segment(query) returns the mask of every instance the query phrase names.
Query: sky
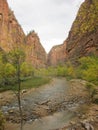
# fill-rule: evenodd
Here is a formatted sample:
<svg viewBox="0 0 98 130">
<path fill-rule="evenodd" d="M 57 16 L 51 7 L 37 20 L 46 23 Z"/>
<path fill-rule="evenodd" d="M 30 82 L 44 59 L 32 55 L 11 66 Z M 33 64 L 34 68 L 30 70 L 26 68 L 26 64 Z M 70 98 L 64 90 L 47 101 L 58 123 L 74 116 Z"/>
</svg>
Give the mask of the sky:
<svg viewBox="0 0 98 130">
<path fill-rule="evenodd" d="M 84 2 L 84 0 L 15 0 L 17 1 L 11 0 L 7 0 L 9 4 L 9 7 L 13 10 L 16 17 L 19 23 L 22 27 L 25 33 L 26 34 L 30 33 L 29 32 L 34 30 L 38 35 L 40 39 L 41 43 L 47 52 L 55 45 L 62 44 L 64 40 L 66 40 L 67 37 L 73 22 L 75 18 L 79 8 L 82 2 Z"/>
</svg>

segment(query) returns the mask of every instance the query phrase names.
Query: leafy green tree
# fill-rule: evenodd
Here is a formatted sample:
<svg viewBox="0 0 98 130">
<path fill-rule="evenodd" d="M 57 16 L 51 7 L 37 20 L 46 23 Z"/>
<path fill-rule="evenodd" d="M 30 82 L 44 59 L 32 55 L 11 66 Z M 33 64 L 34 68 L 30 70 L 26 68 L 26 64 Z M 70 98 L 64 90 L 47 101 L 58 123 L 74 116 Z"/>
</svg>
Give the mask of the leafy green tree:
<svg viewBox="0 0 98 130">
<path fill-rule="evenodd" d="M 94 97 L 97 93 L 96 86 L 93 84 L 88 82 L 86 85 L 86 87 L 89 93 L 90 100 L 93 102 L 94 101 Z"/>
<path fill-rule="evenodd" d="M 0 130 L 4 130 L 5 119 L 2 113 L 1 112 L 0 110 Z"/>
<path fill-rule="evenodd" d="M 6 84 L 4 85 L 14 84 L 15 82 L 15 80 L 16 76 L 15 78 L 16 73 L 16 69 L 15 68 L 12 64 L 8 63 L 7 62 L 4 66 L 3 72 L 4 70 L 4 76 L 5 82 Z"/>
<path fill-rule="evenodd" d="M 14 66 L 12 64 L 8 63 L 6 64 L 5 65 L 4 72 L 6 77 L 10 77 L 11 78 L 16 74 L 16 70 Z"/>
<path fill-rule="evenodd" d="M 23 48 L 18 48 L 18 47 L 14 49 L 9 52 L 9 61 L 13 66 L 14 64 L 14 66 L 16 69 L 16 74 L 18 87 L 17 94 L 19 108 L 21 120 L 21 125 L 20 129 L 22 130 L 23 128 L 23 118 L 22 114 L 21 101 L 21 94 L 20 96 L 21 92 L 21 81 L 20 77 L 21 79 L 20 75 L 21 77 L 21 73 L 20 69 L 21 65 L 25 60 L 25 54 L 23 50 L 21 49 Z"/>
<path fill-rule="evenodd" d="M 30 76 L 34 76 L 34 69 L 32 65 L 27 63 L 28 62 L 23 62 L 21 65 L 20 72 L 21 70 L 21 76 L 24 77 Z"/>
<path fill-rule="evenodd" d="M 68 74 L 68 69 L 66 65 L 62 66 L 61 65 L 57 67 L 57 76 L 67 76 Z"/>
<path fill-rule="evenodd" d="M 4 56 L 4 54 L 0 52 L 0 85 L 3 86 L 5 85 L 5 76 L 4 72 L 5 64 L 6 64 L 5 60 L 3 56 Z"/>
<path fill-rule="evenodd" d="M 84 57 L 79 60 L 80 62 L 80 64 L 79 69 L 82 70 L 81 73 L 81 77 L 86 80 L 89 81 L 94 82 L 92 83 L 97 83 L 98 81 L 98 57 L 92 56 L 94 57 Z"/>
</svg>

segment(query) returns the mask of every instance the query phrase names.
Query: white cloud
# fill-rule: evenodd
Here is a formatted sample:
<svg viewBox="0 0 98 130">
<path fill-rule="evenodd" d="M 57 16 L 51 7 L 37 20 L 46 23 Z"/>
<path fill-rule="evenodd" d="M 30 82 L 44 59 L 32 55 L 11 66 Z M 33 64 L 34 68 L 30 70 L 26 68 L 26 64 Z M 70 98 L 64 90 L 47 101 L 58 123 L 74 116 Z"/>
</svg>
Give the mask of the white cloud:
<svg viewBox="0 0 98 130">
<path fill-rule="evenodd" d="M 13 0 L 8 0 L 9 5 L 14 12 L 18 20 L 25 32 L 26 33 L 30 31 L 31 30 L 35 30 L 38 34 L 44 47 L 45 47 L 46 51 L 50 51 L 49 50 L 52 46 L 56 44 L 60 44 L 67 38 L 68 32 L 69 31 L 73 21 L 75 18 L 77 12 L 80 5 L 84 0 L 47 0 L 26 0 L 28 1 L 20 0 L 15 1 Z"/>
</svg>

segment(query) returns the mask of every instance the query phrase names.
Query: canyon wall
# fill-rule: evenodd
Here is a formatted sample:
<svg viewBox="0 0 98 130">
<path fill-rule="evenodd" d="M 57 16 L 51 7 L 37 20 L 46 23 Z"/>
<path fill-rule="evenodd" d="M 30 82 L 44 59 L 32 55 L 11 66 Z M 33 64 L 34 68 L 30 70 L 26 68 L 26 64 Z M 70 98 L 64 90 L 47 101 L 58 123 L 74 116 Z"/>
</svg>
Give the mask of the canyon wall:
<svg viewBox="0 0 98 130">
<path fill-rule="evenodd" d="M 85 0 L 85 1 L 81 6 L 79 10 L 76 18 L 74 22 L 73 23 L 73 24 L 69 33 L 69 35 L 66 41 L 67 43 L 66 49 L 68 57 L 72 62 L 76 62 L 80 57 L 91 55 L 97 55 L 98 57 L 98 0 Z"/>
<path fill-rule="evenodd" d="M 59 61 L 62 62 L 66 63 L 66 61 L 70 60 L 73 64 L 77 63 L 78 59 L 84 56 L 93 55 L 94 55 L 98 56 L 98 0 L 85 0 L 80 7 L 75 20 L 73 23 L 67 39 L 66 40 L 66 47 L 63 47 L 63 44 L 59 45 L 58 48 L 59 51 L 55 51 L 55 46 L 50 52 L 48 56 L 48 60 L 49 58 L 51 62 L 48 64 L 51 65 L 55 64 L 55 65 L 59 64 Z M 53 62 L 54 60 L 54 64 Z"/>
<path fill-rule="evenodd" d="M 32 62 L 32 65 L 37 68 L 40 67 L 45 67 L 46 65 L 46 60 L 47 56 L 46 58 L 47 55 L 45 51 L 45 50 L 40 42 L 40 40 L 37 34 L 38 33 L 36 33 L 33 31 L 29 33 L 26 38 L 26 48 L 27 60 Z"/>
<path fill-rule="evenodd" d="M 50 67 L 51 65 L 54 66 L 58 65 L 59 64 L 63 64 L 65 62 L 66 56 L 66 42 L 63 43 L 63 44 L 55 46 L 51 49 L 48 55 L 47 62 L 47 63 Z"/>
<path fill-rule="evenodd" d="M 13 12 L 14 11 L 11 11 L 6 0 L 0 0 L 0 47 L 6 52 L 7 52 L 12 49 L 16 47 L 17 46 L 22 47 L 24 50 L 26 54 L 27 61 L 32 63 L 33 66 L 38 68 L 39 67 L 45 67 L 46 63 L 46 53 L 42 45 L 41 44 L 39 39 L 37 35 L 35 34 L 37 33 L 33 33 L 26 36 L 23 30 L 19 24 Z"/>
</svg>

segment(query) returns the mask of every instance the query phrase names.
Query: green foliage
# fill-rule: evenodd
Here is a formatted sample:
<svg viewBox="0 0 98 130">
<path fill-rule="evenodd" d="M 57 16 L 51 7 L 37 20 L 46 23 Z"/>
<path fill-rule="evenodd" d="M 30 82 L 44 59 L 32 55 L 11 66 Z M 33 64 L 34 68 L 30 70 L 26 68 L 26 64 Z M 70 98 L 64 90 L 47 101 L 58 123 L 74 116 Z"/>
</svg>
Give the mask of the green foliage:
<svg viewBox="0 0 98 130">
<path fill-rule="evenodd" d="M 89 93 L 89 96 L 92 102 L 94 99 L 94 97 L 97 93 L 95 85 L 93 85 L 93 84 L 88 82 L 86 85 L 86 87 Z"/>
<path fill-rule="evenodd" d="M 35 70 L 35 74 L 39 76 L 56 76 L 56 68 L 54 67 L 50 67 L 46 68 L 42 68 Z"/>
<path fill-rule="evenodd" d="M 12 64 L 8 63 L 6 65 L 5 63 L 4 72 L 6 79 L 7 77 L 11 78 L 14 77 L 16 73 L 16 69 L 15 68 Z"/>
<path fill-rule="evenodd" d="M 21 87 L 22 89 L 35 88 L 48 83 L 51 81 L 51 78 L 43 77 L 34 77 L 32 78 L 31 78 L 22 82 L 21 85 Z"/>
<path fill-rule="evenodd" d="M 55 67 L 51 67 L 53 66 L 46 68 L 38 69 L 36 72 L 37 75 L 46 76 L 54 76 L 65 77 L 72 78 L 70 77 L 75 77 L 74 68 L 69 61 L 68 63 L 67 61 L 66 65 L 59 65 Z"/>
<path fill-rule="evenodd" d="M 0 54 L 0 78 L 4 77 L 3 76 L 4 63 L 2 61 L 2 56 Z"/>
<path fill-rule="evenodd" d="M 45 77 L 30 77 L 26 78 L 22 80 L 21 81 L 21 90 L 26 89 L 39 87 L 39 86 L 49 83 L 51 80 L 51 78 Z M 0 89 L 0 91 L 5 91 L 10 90 L 17 91 L 18 87 L 17 89 L 17 83 L 16 83 L 12 85 L 10 84 L 11 85 L 7 85 L 7 87 L 2 87 L 2 89 Z"/>
<path fill-rule="evenodd" d="M 80 59 L 79 62 L 80 62 L 80 66 L 77 68 L 80 70 L 81 74 L 81 78 L 94 83 L 98 83 L 98 57 L 84 57 Z"/>
<path fill-rule="evenodd" d="M 25 55 L 24 51 L 20 48 L 16 48 L 16 49 L 11 50 L 8 55 L 9 55 L 9 62 L 15 66 L 17 69 L 17 65 L 18 65 L 23 63 L 25 59 Z"/>
<path fill-rule="evenodd" d="M 87 57 L 83 57 L 79 59 L 79 65 L 77 66 L 73 66 L 70 62 L 66 62 L 66 64 L 64 65 L 59 65 L 56 67 L 49 67 L 45 69 L 45 68 L 37 70 L 37 74 L 40 75 L 47 76 L 45 75 L 50 76 L 60 76 L 70 78 L 78 78 L 86 80 L 95 84 L 98 84 L 98 57 L 94 56 L 89 56 Z"/>
<path fill-rule="evenodd" d="M 77 68 L 76 72 L 75 75 L 76 73 L 76 78 L 80 78 L 85 80 L 88 81 L 89 81 L 86 85 L 86 87 L 89 93 L 89 98 L 90 96 L 91 101 L 95 102 L 95 97 L 97 94 L 97 89 L 95 85 L 98 85 L 98 57 L 94 56 L 90 56 L 92 57 L 84 57 L 80 58 L 79 62 L 80 64 Z M 97 99 L 96 97 L 96 103 L 97 101 L 98 97 Z"/>
<path fill-rule="evenodd" d="M 0 113 L 0 130 L 4 130 L 5 119 L 1 111 Z"/>
<path fill-rule="evenodd" d="M 6 76 L 6 72 L 5 68 L 7 63 L 5 59 L 7 58 L 4 59 L 4 57 L 5 57 L 3 53 L 0 53 L 0 85 L 2 85 L 2 87 L 5 83 Z"/>
<path fill-rule="evenodd" d="M 67 72 L 67 67 L 65 66 L 57 66 L 57 76 L 66 76 Z"/>
<path fill-rule="evenodd" d="M 14 84 L 17 84 L 18 80 L 17 76 L 18 74 L 18 69 L 20 69 L 19 72 L 20 70 L 19 74 L 20 72 L 20 80 L 22 80 L 23 81 L 29 79 L 26 77 L 29 77 L 34 76 L 34 72 L 35 70 L 31 64 L 26 62 L 25 59 L 25 55 L 24 51 L 20 48 L 17 48 L 12 50 L 8 53 L 5 53 L 5 54 L 1 52 L 0 53 L 0 91 L 5 90 L 14 89 L 14 87 L 12 86 L 18 87 Z"/>
<path fill-rule="evenodd" d="M 83 3 L 78 13 L 78 16 L 75 22 L 74 21 L 74 26 L 73 31 L 74 35 L 80 35 L 80 36 L 84 34 L 89 33 L 93 31 L 96 31 L 98 28 L 98 1 L 96 0 L 92 0 L 92 2 L 93 3 L 89 4 L 86 2 Z"/>
<path fill-rule="evenodd" d="M 8 63 L 7 63 L 3 65 L 5 66 L 4 67 L 2 73 L 2 79 L 3 83 L 2 81 L 3 84 L 1 85 L 5 86 L 9 84 L 14 84 L 15 82 L 16 69 L 15 68 L 12 64 Z"/>
<path fill-rule="evenodd" d="M 74 69 L 72 65 L 67 62 L 66 65 L 58 66 L 57 67 L 56 72 L 57 70 L 57 76 L 60 76 L 69 78 L 74 77 Z"/>
<path fill-rule="evenodd" d="M 23 62 L 21 65 L 20 72 L 21 70 L 21 77 L 34 76 L 34 69 L 32 65 L 27 63 L 28 62 Z"/>
</svg>

